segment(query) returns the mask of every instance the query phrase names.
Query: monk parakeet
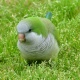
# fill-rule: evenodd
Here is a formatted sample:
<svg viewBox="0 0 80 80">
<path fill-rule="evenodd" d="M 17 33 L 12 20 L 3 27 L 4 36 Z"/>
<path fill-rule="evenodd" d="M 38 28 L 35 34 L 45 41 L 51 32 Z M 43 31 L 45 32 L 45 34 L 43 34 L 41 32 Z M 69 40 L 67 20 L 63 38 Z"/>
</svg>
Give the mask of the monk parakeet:
<svg viewBox="0 0 80 80">
<path fill-rule="evenodd" d="M 35 61 L 40 60 L 47 60 L 56 58 L 59 52 L 59 46 L 57 33 L 55 28 L 53 24 L 50 20 L 52 15 L 49 11 L 48 13 L 47 13 L 45 18 L 37 17 L 29 17 L 24 19 L 19 22 L 17 26 L 18 38 L 18 44 L 17 42 L 18 47 L 21 52 L 23 57 L 27 60 L 33 61 L 37 60 Z"/>
</svg>

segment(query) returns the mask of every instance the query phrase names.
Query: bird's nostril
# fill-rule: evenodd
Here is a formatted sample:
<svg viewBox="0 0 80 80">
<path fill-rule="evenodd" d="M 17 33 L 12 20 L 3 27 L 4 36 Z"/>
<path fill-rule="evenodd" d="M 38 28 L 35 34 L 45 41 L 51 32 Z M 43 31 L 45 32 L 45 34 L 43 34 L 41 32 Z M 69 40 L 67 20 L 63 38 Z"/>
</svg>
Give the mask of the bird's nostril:
<svg viewBox="0 0 80 80">
<path fill-rule="evenodd" d="M 24 40 L 25 42 L 25 35 L 23 34 L 18 34 L 18 37 L 19 41 L 23 42 Z"/>
</svg>

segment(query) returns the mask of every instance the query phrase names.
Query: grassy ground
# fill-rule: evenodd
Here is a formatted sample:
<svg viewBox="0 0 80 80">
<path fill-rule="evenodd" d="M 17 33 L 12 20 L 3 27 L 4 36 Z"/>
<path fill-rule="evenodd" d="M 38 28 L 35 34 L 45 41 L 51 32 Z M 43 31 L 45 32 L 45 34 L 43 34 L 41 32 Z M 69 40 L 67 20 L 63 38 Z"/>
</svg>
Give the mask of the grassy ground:
<svg viewBox="0 0 80 80">
<path fill-rule="evenodd" d="M 80 80 L 80 0 L 0 0 L 0 80 Z M 34 63 L 30 67 L 27 63 L 21 56 L 16 44 L 17 44 L 17 37 L 16 26 L 18 23 L 23 17 L 36 16 L 44 17 L 47 11 L 51 11 L 53 15 L 52 19 L 51 21 L 53 22 L 60 34 L 60 53 L 59 53 L 57 61 L 53 62 L 50 62 L 51 66 L 48 65 L 44 62 L 38 65 Z"/>
</svg>

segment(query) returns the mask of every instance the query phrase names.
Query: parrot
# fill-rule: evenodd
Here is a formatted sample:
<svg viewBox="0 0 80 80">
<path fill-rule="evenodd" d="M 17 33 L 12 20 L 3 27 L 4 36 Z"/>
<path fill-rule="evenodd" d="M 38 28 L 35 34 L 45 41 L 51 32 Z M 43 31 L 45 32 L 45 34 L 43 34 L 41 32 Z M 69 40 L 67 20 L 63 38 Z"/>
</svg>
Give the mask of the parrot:
<svg viewBox="0 0 80 80">
<path fill-rule="evenodd" d="M 59 45 L 59 41 L 58 34 L 57 30 L 52 22 L 51 23 L 52 14 L 51 12 L 47 12 L 46 16 L 44 17 L 28 17 L 21 20 L 17 25 L 17 33 L 18 39 L 17 46 L 21 53 L 21 54 L 25 60 L 26 59 L 28 61 L 35 61 L 42 60 L 42 61 L 46 60 L 55 59 L 57 57 L 60 50 Z"/>
</svg>

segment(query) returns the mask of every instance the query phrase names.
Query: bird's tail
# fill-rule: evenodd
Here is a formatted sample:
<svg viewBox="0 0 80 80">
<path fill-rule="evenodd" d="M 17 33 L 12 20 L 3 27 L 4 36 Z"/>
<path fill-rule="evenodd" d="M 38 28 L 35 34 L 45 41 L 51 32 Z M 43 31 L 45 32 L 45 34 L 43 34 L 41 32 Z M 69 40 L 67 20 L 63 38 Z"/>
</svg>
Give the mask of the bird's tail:
<svg viewBox="0 0 80 80">
<path fill-rule="evenodd" d="M 50 21 L 52 17 L 52 13 L 51 12 L 47 12 L 46 14 L 46 18 L 50 19 Z"/>
</svg>

